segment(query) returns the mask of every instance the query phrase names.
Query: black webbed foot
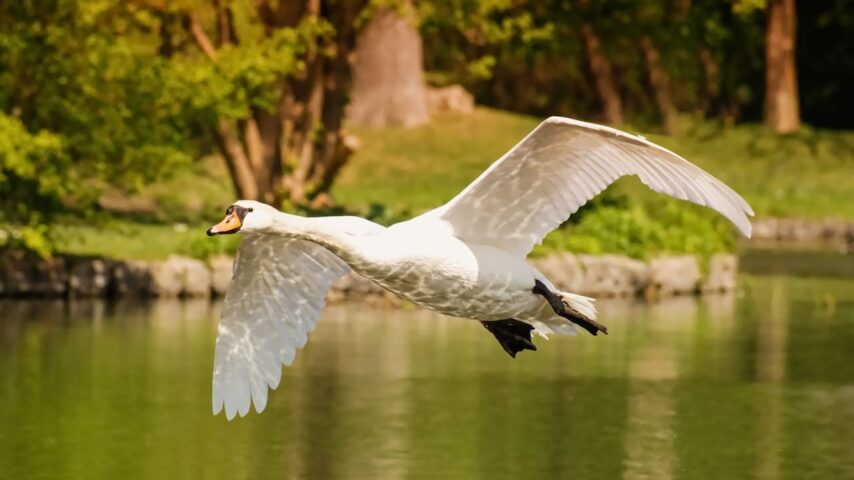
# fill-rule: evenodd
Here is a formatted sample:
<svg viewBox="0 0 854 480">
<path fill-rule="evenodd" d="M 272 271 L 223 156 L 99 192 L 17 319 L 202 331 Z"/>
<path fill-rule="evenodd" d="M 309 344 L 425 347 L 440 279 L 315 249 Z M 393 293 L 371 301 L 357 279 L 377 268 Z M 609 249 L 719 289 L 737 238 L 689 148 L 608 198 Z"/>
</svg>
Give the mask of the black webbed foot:
<svg viewBox="0 0 854 480">
<path fill-rule="evenodd" d="M 489 321 L 482 321 L 483 326 L 492 333 L 504 349 L 514 359 L 517 353 L 523 350 L 529 350 L 536 351 L 537 349 L 533 343 L 531 337 L 531 333 L 534 327 L 524 322 L 512 319 L 507 320 Z"/>
</svg>

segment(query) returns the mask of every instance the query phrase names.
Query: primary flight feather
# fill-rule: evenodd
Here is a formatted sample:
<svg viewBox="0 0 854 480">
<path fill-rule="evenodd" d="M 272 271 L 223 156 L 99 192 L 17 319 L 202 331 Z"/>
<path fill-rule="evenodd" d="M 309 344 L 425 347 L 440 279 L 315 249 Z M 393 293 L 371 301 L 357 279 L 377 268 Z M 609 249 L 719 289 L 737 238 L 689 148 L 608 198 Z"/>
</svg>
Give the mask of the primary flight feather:
<svg viewBox="0 0 854 480">
<path fill-rule="evenodd" d="M 511 356 L 524 349 L 536 350 L 530 334 L 573 334 L 577 325 L 594 335 L 608 330 L 597 322 L 593 299 L 557 290 L 544 275 L 526 263 L 525 258 L 535 244 L 622 175 L 636 175 L 652 190 L 714 209 L 730 220 L 745 236 L 750 237 L 752 210 L 742 197 L 708 173 L 674 153 L 639 137 L 609 127 L 553 116 L 542 123 L 447 204 L 414 218 L 386 228 L 356 216 L 309 218 L 286 214 L 259 202 L 242 200 L 229 207 L 224 220 L 207 231 L 211 235 L 241 232 L 246 236 L 239 248 L 232 281 L 224 302 L 215 351 L 213 387 L 213 413 L 224 410 L 228 419 L 249 413 L 251 403 L 259 413 L 266 407 L 268 390 L 278 387 L 282 365 L 290 365 L 318 319 L 331 283 L 352 269 L 390 291 L 414 303 L 444 314 L 479 320 Z"/>
</svg>

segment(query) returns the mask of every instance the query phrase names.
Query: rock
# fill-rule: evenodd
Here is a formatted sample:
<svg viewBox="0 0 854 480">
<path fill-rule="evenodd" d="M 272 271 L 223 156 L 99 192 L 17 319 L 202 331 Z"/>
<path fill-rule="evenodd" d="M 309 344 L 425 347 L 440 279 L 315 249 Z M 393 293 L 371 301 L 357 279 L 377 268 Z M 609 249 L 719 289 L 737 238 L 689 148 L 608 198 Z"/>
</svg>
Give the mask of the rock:
<svg viewBox="0 0 854 480">
<path fill-rule="evenodd" d="M 570 253 L 560 253 L 545 257 L 533 259 L 532 264 L 550 280 L 558 289 L 568 292 L 580 292 L 583 288 L 583 283 L 584 273 L 581 263 L 577 257 Z"/>
<path fill-rule="evenodd" d="M 583 277 L 580 287 L 575 293 L 603 296 L 630 296 L 642 291 L 647 282 L 649 274 L 647 267 L 643 262 L 626 257 L 611 255 L 594 256 L 582 254 L 579 258 L 583 272 Z"/>
<path fill-rule="evenodd" d="M 99 259 L 46 260 L 31 256 L 16 254 L 0 258 L 0 296 L 90 296 L 136 296 L 149 295 L 167 298 L 186 297 L 207 297 L 212 294 L 224 295 L 231 281 L 233 260 L 227 256 L 213 257 L 207 262 L 175 255 L 164 261 L 111 261 Z M 737 259 L 734 255 L 718 255 L 711 258 L 707 274 L 701 278 L 696 258 L 691 256 L 659 258 L 648 264 L 626 257 L 611 255 L 596 256 L 563 253 L 531 260 L 532 265 L 549 278 L 559 290 L 601 297 L 626 297 L 644 293 L 651 297 L 688 293 L 733 291 L 736 285 Z M 333 282 L 329 298 L 333 301 L 361 298 L 386 304 L 400 304 L 395 296 L 361 275 L 351 273 Z"/>
<path fill-rule="evenodd" d="M 151 277 L 150 293 L 155 296 L 169 298 L 178 296 L 182 293 L 184 285 L 184 264 L 179 260 L 175 259 L 179 257 L 170 257 L 168 260 L 151 262 L 149 265 L 149 270 Z"/>
<path fill-rule="evenodd" d="M 68 294 L 74 296 L 82 296 L 86 297 L 95 296 L 101 296 L 106 292 L 110 278 L 110 268 L 106 261 L 101 259 L 80 259 L 73 261 L 69 269 L 68 276 Z"/>
<path fill-rule="evenodd" d="M 206 297 L 211 295 L 211 273 L 205 263 L 199 260 L 180 256 L 170 256 L 167 260 L 152 262 L 148 265 L 151 279 L 149 292 L 157 297 L 171 298 L 179 296 L 198 297 Z"/>
<path fill-rule="evenodd" d="M 752 239 L 779 239 L 779 232 L 778 219 L 774 218 L 765 218 L 752 221 Z"/>
<path fill-rule="evenodd" d="M 736 255 L 726 254 L 719 254 L 713 256 L 709 261 L 708 270 L 701 283 L 700 288 L 702 292 L 711 293 L 718 293 L 734 291 L 736 287 L 736 281 L 738 262 Z"/>
<path fill-rule="evenodd" d="M 854 222 L 834 218 L 816 219 L 792 218 L 781 218 L 767 217 L 753 221 L 753 239 L 792 241 L 839 241 L 854 236 Z"/>
<path fill-rule="evenodd" d="M 655 298 L 677 294 L 696 292 L 700 281 L 700 270 L 696 257 L 689 255 L 658 258 L 652 260 L 649 264 L 649 279 L 645 291 L 646 298 Z"/>
<path fill-rule="evenodd" d="M 20 284 L 28 281 L 27 274 L 22 267 L 20 261 L 12 256 L 0 258 L 0 295 L 5 296 L 12 296 L 16 295 Z"/>
<path fill-rule="evenodd" d="M 118 261 L 113 263 L 110 269 L 110 278 L 108 291 L 111 295 L 118 296 L 141 296 L 151 294 L 153 281 L 151 275 L 149 263 L 144 261 Z"/>
<path fill-rule="evenodd" d="M 817 222 L 805 219 L 791 218 L 778 220 L 778 238 L 797 241 L 823 239 L 824 237 L 824 227 L 820 221 Z"/>
<path fill-rule="evenodd" d="M 183 295 L 191 297 L 209 297 L 212 291 L 211 272 L 208 268 L 205 263 L 199 260 L 185 257 L 171 257 L 170 260 L 177 261 L 181 263 L 183 267 L 183 276 L 182 291 Z"/>
<path fill-rule="evenodd" d="M 233 271 L 233 258 L 225 255 L 220 255 L 209 259 L 208 264 L 211 274 L 211 287 L 215 295 L 224 296 L 231 282 Z"/>
<path fill-rule="evenodd" d="M 431 114 L 437 113 L 452 112 L 467 114 L 474 110 L 474 97 L 460 85 L 452 85 L 445 87 L 428 87 L 427 92 L 427 99 L 428 109 Z"/>
<path fill-rule="evenodd" d="M 59 258 L 55 258 L 47 260 L 37 261 L 33 268 L 33 272 L 30 293 L 39 296 L 61 296 L 66 292 L 67 272 L 65 261 Z"/>
<path fill-rule="evenodd" d="M 9 296 L 28 296 L 51 297 L 62 296 L 66 293 L 67 271 L 65 261 L 59 258 L 44 259 L 28 255 L 10 255 L 3 258 L 0 264 L 0 295 Z"/>
</svg>

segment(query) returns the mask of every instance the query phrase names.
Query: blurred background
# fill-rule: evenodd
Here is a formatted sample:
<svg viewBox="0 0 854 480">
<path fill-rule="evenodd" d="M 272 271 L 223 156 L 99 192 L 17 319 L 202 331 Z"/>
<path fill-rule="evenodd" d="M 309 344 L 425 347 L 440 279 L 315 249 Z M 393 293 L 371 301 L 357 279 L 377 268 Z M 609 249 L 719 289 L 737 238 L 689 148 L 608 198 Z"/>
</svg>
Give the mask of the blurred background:
<svg viewBox="0 0 854 480">
<path fill-rule="evenodd" d="M 600 478 L 854 478 L 854 406 L 854 117 L 854 1 L 848 0 L 543 0 L 0 0 L 0 426 L 0 470 L 12 478 L 517 478 L 521 476 Z M 351 298 L 330 307 L 263 414 L 230 423 L 209 413 L 210 374 L 219 300 L 239 236 L 208 238 L 203 233 L 236 198 L 254 198 L 303 215 L 356 214 L 387 225 L 441 205 L 550 114 L 610 125 L 645 136 L 696 163 L 740 192 L 756 211 L 754 238 L 748 242 L 714 212 L 648 192 L 635 178 L 622 179 L 583 208 L 532 252 L 544 262 L 574 253 L 588 271 L 597 258 L 618 258 L 650 266 L 659 258 L 689 258 L 695 272 L 678 298 L 661 298 L 642 288 L 599 303 L 608 338 L 556 338 L 512 362 L 475 323 L 440 317 L 402 305 Z M 735 265 L 715 294 L 698 295 L 718 265 Z"/>
</svg>

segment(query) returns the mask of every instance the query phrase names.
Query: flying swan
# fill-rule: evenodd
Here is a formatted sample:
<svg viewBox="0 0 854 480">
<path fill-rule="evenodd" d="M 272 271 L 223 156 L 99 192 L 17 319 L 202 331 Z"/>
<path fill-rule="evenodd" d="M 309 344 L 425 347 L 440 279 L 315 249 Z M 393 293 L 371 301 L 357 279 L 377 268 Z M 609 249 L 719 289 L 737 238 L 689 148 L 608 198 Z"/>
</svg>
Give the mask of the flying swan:
<svg viewBox="0 0 854 480">
<path fill-rule="evenodd" d="M 208 235 L 242 233 L 231 285 L 224 300 L 215 351 L 212 398 L 214 415 L 224 409 L 227 419 L 248 414 L 251 402 L 259 414 L 266 407 L 268 391 L 279 384 L 282 365 L 290 365 L 318 319 L 331 283 L 352 269 L 400 297 L 442 314 L 479 320 L 511 356 L 524 349 L 536 350 L 530 334 L 573 334 L 577 326 L 594 335 L 608 330 L 596 321 L 596 309 L 591 298 L 557 290 L 549 280 L 524 260 L 533 246 L 616 179 L 633 174 L 652 190 L 714 209 L 732 222 L 746 236 L 750 237 L 752 209 L 740 195 L 714 177 L 674 153 L 639 137 L 608 127 L 561 117 L 549 117 L 447 204 L 387 228 L 361 218 L 349 216 L 307 218 L 283 213 L 268 205 L 243 199 L 228 207 L 225 219 L 207 231 Z"/>
</svg>

